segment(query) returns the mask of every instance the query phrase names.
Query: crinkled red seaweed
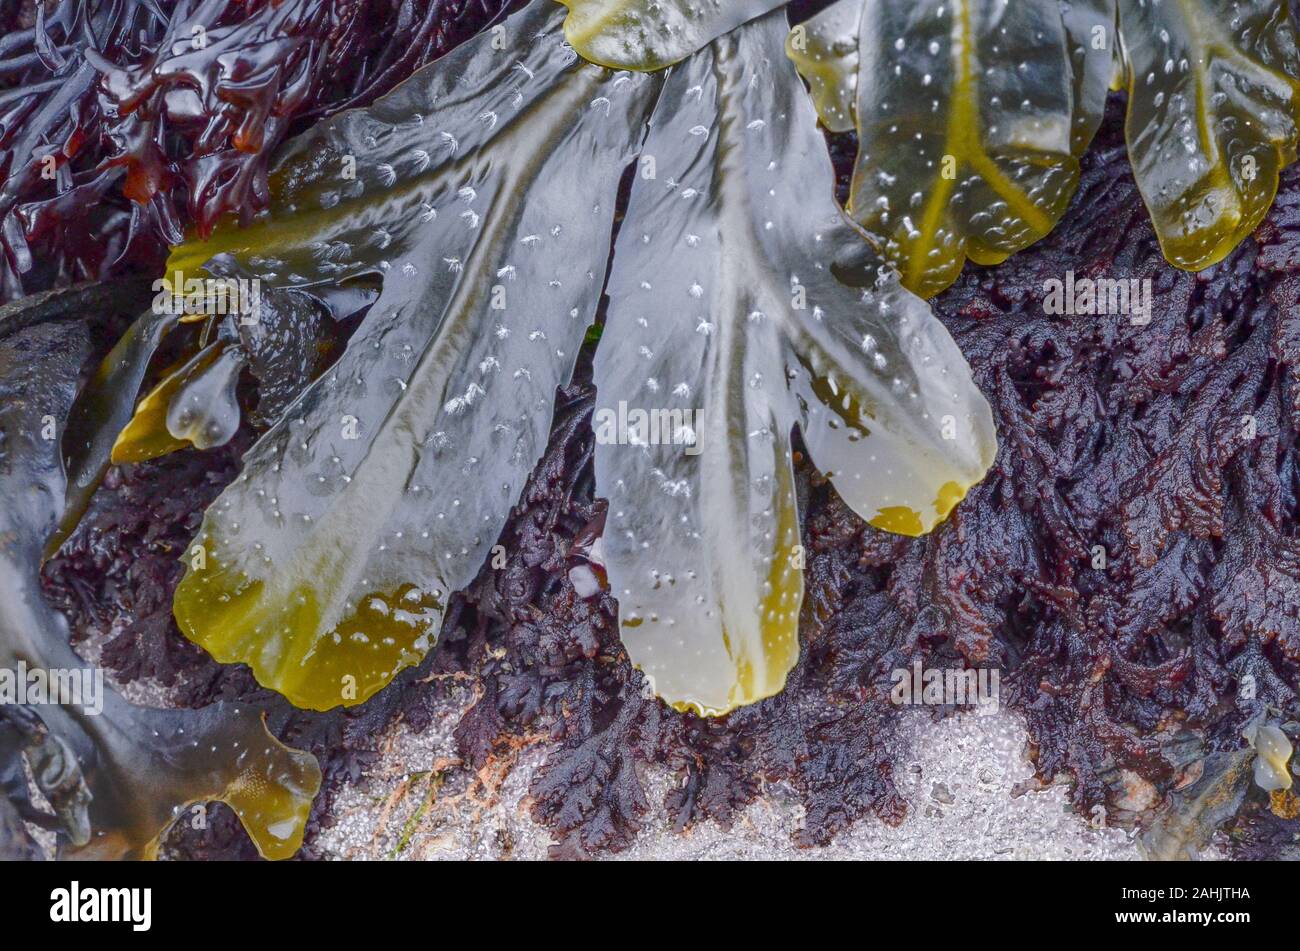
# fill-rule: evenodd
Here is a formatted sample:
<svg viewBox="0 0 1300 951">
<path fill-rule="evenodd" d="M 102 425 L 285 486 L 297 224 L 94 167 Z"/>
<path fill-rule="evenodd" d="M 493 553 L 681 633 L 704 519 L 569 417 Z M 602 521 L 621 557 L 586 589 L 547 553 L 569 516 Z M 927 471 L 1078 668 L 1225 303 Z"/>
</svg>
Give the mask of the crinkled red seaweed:
<svg viewBox="0 0 1300 951">
<path fill-rule="evenodd" d="M 28 0 L 3 0 L 0 9 L 0 253 L 0 302 L 70 281 L 160 268 L 168 246 L 180 241 L 190 226 L 207 235 L 222 216 L 235 212 L 246 219 L 267 203 L 267 163 L 278 143 L 313 120 L 370 100 L 474 33 L 506 6 L 506 0 L 211 0 L 127 0 L 121 3 L 68 0 L 49 9 Z"/>
</svg>

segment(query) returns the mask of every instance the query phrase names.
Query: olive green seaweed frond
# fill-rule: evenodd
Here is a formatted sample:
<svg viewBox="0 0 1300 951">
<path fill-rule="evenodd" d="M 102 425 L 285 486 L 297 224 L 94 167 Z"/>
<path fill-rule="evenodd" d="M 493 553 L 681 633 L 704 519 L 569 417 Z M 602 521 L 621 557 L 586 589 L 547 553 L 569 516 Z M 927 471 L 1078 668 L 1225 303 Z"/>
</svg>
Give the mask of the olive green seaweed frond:
<svg viewBox="0 0 1300 951">
<path fill-rule="evenodd" d="M 996 443 L 990 410 L 955 343 L 922 300 L 907 291 L 833 201 L 833 171 L 810 102 L 782 47 L 788 25 L 781 10 L 743 25 L 724 16 L 670 55 L 702 47 L 669 72 L 610 71 L 575 57 L 560 28 L 565 11 L 542 0 L 423 70 L 372 107 L 331 118 L 289 145 L 273 176 L 271 209 L 245 229 L 231 225 L 175 249 L 168 269 L 189 273 L 218 259 L 264 282 L 264 294 L 378 281 L 383 287 L 337 363 L 316 380 L 245 456 L 243 473 L 208 510 L 174 606 L 181 630 L 223 662 L 247 662 L 261 682 L 310 709 L 363 702 L 435 644 L 450 597 L 479 572 L 547 441 L 556 387 L 568 381 L 604 290 L 611 303 L 597 350 L 596 492 L 611 501 L 603 550 L 626 649 L 667 703 L 712 715 L 778 692 L 796 661 L 803 586 L 792 438 L 798 424 L 810 455 L 864 519 L 885 530 L 918 535 L 941 522 L 991 464 Z M 621 405 L 652 411 L 665 426 L 602 439 L 601 422 Z M 638 168 L 611 257 L 623 169 Z M 338 174 L 346 156 L 355 158 L 355 180 Z"/>
<path fill-rule="evenodd" d="M 909 288 L 928 297 L 952 284 L 967 258 L 980 264 L 995 264 L 1047 235 L 1061 219 L 1078 185 L 1079 161 L 1099 124 L 1111 82 L 1128 90 L 1128 144 L 1134 172 L 1168 261 L 1191 271 L 1219 262 L 1259 224 L 1275 197 L 1280 169 L 1295 160 L 1300 112 L 1300 68 L 1294 23 L 1285 3 L 1264 0 L 1020 0 L 1009 4 L 1001 0 L 841 0 L 790 33 L 786 49 L 809 84 L 823 123 L 834 131 L 857 129 L 860 146 L 848 210 L 866 230 L 878 236 Z"/>
</svg>

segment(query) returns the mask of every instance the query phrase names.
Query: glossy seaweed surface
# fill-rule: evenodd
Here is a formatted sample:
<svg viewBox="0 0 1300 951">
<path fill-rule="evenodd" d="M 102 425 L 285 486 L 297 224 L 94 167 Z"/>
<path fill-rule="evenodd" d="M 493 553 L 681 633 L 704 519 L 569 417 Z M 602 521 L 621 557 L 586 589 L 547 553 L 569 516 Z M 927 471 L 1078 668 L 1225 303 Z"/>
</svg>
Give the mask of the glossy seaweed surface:
<svg viewBox="0 0 1300 951">
<path fill-rule="evenodd" d="M 596 500 L 590 481 L 592 399 L 580 361 L 577 386 L 562 392 L 550 442 L 504 529 L 506 563 L 486 570 L 446 606 L 433 672 L 471 671 L 484 691 L 457 734 L 465 764 L 505 763 L 520 741 L 548 737 L 551 759 L 533 789 L 536 815 L 557 830 L 562 855 L 624 846 L 647 808 L 637 764 L 656 761 L 684 774 L 668 805 L 683 824 L 706 815 L 727 822 L 767 778 L 788 779 L 809 805 L 802 842 L 823 841 L 858 815 L 902 816 L 881 741 L 889 732 L 888 672 L 920 656 L 1008 670 L 1008 701 L 1027 713 L 1042 778 L 1071 777 L 1080 808 L 1104 804 L 1123 821 L 1137 802 L 1168 802 L 1147 811 L 1148 845 L 1155 854 L 1177 854 L 1226 821 L 1245 854 L 1278 853 L 1293 840 L 1286 790 L 1275 788 L 1271 812 L 1245 767 L 1275 760 L 1284 742 L 1259 724 L 1262 714 L 1293 716 L 1296 480 L 1293 459 L 1294 182 L 1285 174 L 1282 200 L 1255 237 L 1225 250 L 1226 261 L 1196 277 L 1168 269 L 1135 199 L 1144 177 L 1127 178 L 1113 114 L 1093 151 L 1081 160 L 1079 192 L 1059 231 L 993 272 L 969 268 L 936 306 L 966 357 L 1005 437 L 992 475 L 932 538 L 910 543 L 867 528 L 802 458 L 815 445 L 790 444 L 806 550 L 803 654 L 781 695 L 712 721 L 666 710 L 649 701 L 614 632 L 612 598 L 587 581 L 604 566 L 589 543 L 618 511 Z M 48 586 L 83 628 L 101 623 L 105 610 L 134 617 L 105 656 L 132 674 L 181 675 L 182 695 L 196 702 L 252 690 L 244 672 L 215 670 L 166 629 L 175 553 L 191 537 L 198 509 L 234 471 L 227 450 L 203 458 L 188 451 L 126 470 L 111 469 L 77 536 L 47 571 Z M 375 728 L 399 709 L 418 726 L 431 686 L 408 673 L 390 690 L 350 712 L 297 713 L 272 699 L 272 727 L 323 754 L 332 783 L 363 768 Z M 1041 311 L 1044 280 L 1087 269 L 1153 280 L 1157 302 L 1149 326 L 1114 318 L 1052 318 Z M 226 825 L 179 845 L 194 854 L 241 848 Z M 730 38 L 714 48 L 715 103 L 726 103 L 730 50 L 744 38 Z M 207 486 L 194 498 L 156 493 L 168 485 Z M 832 146 L 844 175 L 854 149 L 842 140 Z M 234 433 L 230 449 L 247 447 L 247 434 Z"/>
<path fill-rule="evenodd" d="M 790 433 L 799 424 L 808 450 L 855 510 L 880 528 L 917 536 L 938 524 L 988 468 L 995 442 L 991 418 L 960 354 L 923 302 L 901 287 L 834 203 L 832 169 L 810 105 L 782 47 L 788 21 L 778 12 L 741 26 L 667 75 L 617 72 L 584 63 L 563 43 L 561 8 L 540 0 L 413 77 L 369 110 L 348 112 L 294 141 L 276 165 L 269 210 L 244 228 L 229 226 L 175 248 L 168 269 L 192 273 L 220 254 L 272 287 L 302 291 L 367 278 L 383 287 L 337 365 L 316 381 L 245 457 L 243 476 L 211 507 L 196 543 L 203 551 L 176 593 L 181 629 L 223 661 L 249 663 L 261 682 L 310 709 L 361 702 L 423 656 L 437 639 L 449 596 L 477 573 L 542 450 L 555 388 L 568 380 L 604 287 L 612 300 L 595 372 L 606 413 L 630 405 L 667 415 L 666 433 L 640 428 L 601 440 L 596 459 L 597 490 L 613 504 L 603 549 L 629 651 L 663 700 L 715 715 L 779 691 L 796 658 L 802 586 Z M 618 243 L 609 251 L 620 184 L 627 166 L 637 166 Z M 685 318 L 659 312 L 673 299 L 686 302 Z"/>
<path fill-rule="evenodd" d="M 787 49 L 811 84 L 824 122 L 836 132 L 855 127 L 861 144 L 848 203 L 856 220 L 881 238 L 909 288 L 927 297 L 952 284 L 966 259 L 993 265 L 1045 236 L 1062 216 L 1078 183 L 1078 156 L 1087 148 L 1100 120 L 1108 83 L 1128 91 L 1128 153 L 1168 261 L 1191 271 L 1219 262 L 1258 225 L 1275 196 L 1279 170 L 1295 160 L 1300 114 L 1300 54 L 1288 5 L 1270 0 L 1067 0 L 976 0 L 970 3 L 904 0 L 839 0 L 792 34 Z"/>
<path fill-rule="evenodd" d="M 265 730 L 256 705 L 217 702 L 195 710 L 149 709 L 132 705 L 111 688 L 98 692 L 87 686 L 79 703 L 5 706 L 0 721 L 0 790 L 20 816 L 61 829 L 60 853 L 99 858 L 152 857 L 165 830 L 191 806 L 222 800 L 235 810 L 262 855 L 282 859 L 296 853 L 301 843 L 307 814 L 320 785 L 320 770 L 310 754 L 287 748 Z M 0 497 L 6 501 L 0 516 L 0 664 L 5 670 L 90 671 L 70 646 L 66 620 L 44 601 L 38 579 L 42 542 L 59 517 L 64 497 L 58 441 L 48 437 L 52 422 L 66 417 L 84 361 L 92 354 L 88 321 L 54 320 L 8 329 L 6 309 L 0 309 Z M 23 769 L 24 756 L 33 769 L 39 790 L 56 811 L 51 816 L 33 801 Z M 22 834 L 0 840 L 0 854 L 7 855 L 26 849 Z"/>
<path fill-rule="evenodd" d="M 1220 266 L 1198 277 L 1168 267 L 1138 196 L 1122 141 L 1122 104 L 1115 103 L 1082 167 L 1080 191 L 1055 234 L 996 270 L 970 269 L 934 304 L 972 364 L 1004 436 L 993 474 L 932 537 L 910 541 L 867 528 L 805 464 L 795 469 L 808 560 L 802 656 L 781 695 L 713 720 L 669 711 L 642 695 L 643 682 L 619 644 L 614 600 L 606 592 L 583 598 L 570 580 L 606 510 L 593 494 L 590 366 L 580 360 L 577 384 L 561 394 L 550 443 L 501 536 L 510 556 L 498 571 L 487 566 L 451 604 L 438 650 L 365 705 L 320 715 L 274 706 L 271 725 L 320 757 L 327 781 L 308 830 L 330 820 L 333 791 L 362 772 L 374 756 L 381 727 L 399 713 L 417 730 L 426 725 L 440 684 L 430 673 L 470 673 L 483 692 L 455 733 L 464 768 L 447 781 L 472 785 L 479 767 L 508 768 L 523 740 L 541 744 L 547 763 L 534 784 L 535 816 L 554 831 L 557 856 L 626 848 L 652 807 L 637 770 L 652 762 L 680 775 L 666 806 L 681 827 L 709 819 L 729 823 L 767 780 L 788 780 L 808 810 L 801 844 L 824 843 L 862 815 L 900 821 L 908 809 L 891 781 L 889 671 L 920 658 L 927 665 L 969 661 L 1003 667 L 1003 701 L 1026 715 L 1041 778 L 1067 777 L 1080 813 L 1105 805 L 1113 822 L 1133 820 L 1128 793 L 1148 783 L 1160 795 L 1206 771 L 1232 795 L 1229 811 L 1194 810 L 1199 822 L 1224 821 L 1236 855 L 1291 856 L 1297 822 L 1274 815 L 1262 790 L 1249 786 L 1241 730 L 1269 704 L 1295 717 L 1299 656 L 1295 536 L 1298 512 L 1294 366 L 1300 361 L 1300 175 L 1284 174 L 1280 199 L 1261 230 Z M 167 547 L 185 542 L 220 483 L 238 472 L 228 450 L 208 460 L 189 451 L 124 471 L 100 492 L 79 538 L 47 571 L 47 583 L 82 632 L 122 619 L 104 659 L 127 677 L 161 677 L 193 705 L 222 696 L 263 696 L 244 669 L 219 667 L 188 645 L 171 624 L 169 593 L 180 572 Z M 1153 278 L 1155 326 L 1139 330 L 1121 318 L 1046 317 L 1039 304 L 1043 279 L 1071 266 Z M 179 828 L 172 842 L 190 857 L 247 856 L 249 848 L 229 817 L 216 817 L 207 831 Z M 1155 846 L 1176 851 L 1202 830 L 1184 822 Z M 852 144 L 837 139 L 833 149 L 845 188 L 852 168 Z M 1255 412 L 1259 441 L 1241 443 L 1240 415 Z M 1093 543 L 1111 553 L 1108 571 L 1091 569 Z M 1237 699 L 1247 673 L 1260 685 L 1257 700 Z M 1185 809 L 1187 792 L 1167 800 Z"/>
</svg>

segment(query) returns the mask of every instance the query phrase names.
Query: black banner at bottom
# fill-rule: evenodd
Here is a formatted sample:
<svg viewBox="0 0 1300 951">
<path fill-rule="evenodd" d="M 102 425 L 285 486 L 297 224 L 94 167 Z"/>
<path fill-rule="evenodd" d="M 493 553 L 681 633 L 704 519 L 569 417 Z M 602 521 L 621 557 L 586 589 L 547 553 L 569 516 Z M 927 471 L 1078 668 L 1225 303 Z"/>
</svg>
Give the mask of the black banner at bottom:
<svg viewBox="0 0 1300 951">
<path fill-rule="evenodd" d="M 9 864 L 1 867 L 4 918 L 21 933 L 31 930 L 88 937 L 97 932 L 128 942 L 159 936 L 270 943 L 282 936 L 300 944 L 310 940 L 374 942 L 390 935 L 425 933 L 436 942 L 445 926 L 496 934 L 509 925 L 566 939 L 556 929 L 573 928 L 579 941 L 596 921 L 639 931 L 652 921 L 691 933 L 712 920 L 733 936 L 770 920 L 779 907 L 794 929 L 815 913 L 819 935 L 830 922 L 847 920 L 871 933 L 942 931 L 941 941 L 974 927 L 990 937 L 1004 927 L 1009 935 L 1186 934 L 1192 930 L 1229 938 L 1247 928 L 1289 925 L 1288 875 L 1269 864 L 901 863 L 747 863 L 707 868 L 657 863 L 654 869 L 607 861 L 582 865 L 403 863 Z"/>
</svg>

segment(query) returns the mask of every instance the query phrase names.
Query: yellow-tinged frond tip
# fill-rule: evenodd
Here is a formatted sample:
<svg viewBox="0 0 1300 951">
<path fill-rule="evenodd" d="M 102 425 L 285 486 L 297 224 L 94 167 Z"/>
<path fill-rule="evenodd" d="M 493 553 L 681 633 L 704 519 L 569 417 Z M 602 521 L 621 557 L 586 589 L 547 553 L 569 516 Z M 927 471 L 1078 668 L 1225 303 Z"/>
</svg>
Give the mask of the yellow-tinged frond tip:
<svg viewBox="0 0 1300 951">
<path fill-rule="evenodd" d="M 1225 21 L 1219 4 L 1203 0 L 1184 0 L 1176 4 L 1120 4 L 1118 11 L 1127 64 L 1124 79 L 1129 93 L 1126 133 L 1134 175 L 1168 263 L 1185 270 L 1200 270 L 1223 261 L 1263 220 L 1275 198 L 1281 171 L 1295 160 L 1300 133 L 1300 60 L 1295 29 L 1285 5 L 1268 0 L 1241 0 L 1233 5 L 1233 18 Z M 1178 71 L 1162 67 L 1180 62 Z"/>
<path fill-rule="evenodd" d="M 968 259 L 985 266 L 998 264 L 1047 235 L 1066 212 L 1080 173 L 1071 143 L 1075 102 L 1070 83 L 1070 49 L 1059 5 L 1053 0 L 1023 0 L 1013 5 L 986 0 L 942 6 L 935 17 L 914 18 L 914 4 L 901 0 L 872 5 L 861 0 L 842 0 L 808 22 L 802 51 L 787 43 L 787 52 L 810 85 L 822 122 L 837 130 L 856 123 L 861 145 L 847 209 L 864 230 L 880 238 L 885 255 L 896 265 L 908 290 L 930 298 L 953 284 Z M 912 103 L 919 95 L 924 101 L 898 114 L 899 103 Z"/>
<path fill-rule="evenodd" d="M 906 506 L 888 506 L 880 509 L 877 515 L 869 521 L 870 525 L 881 530 L 910 537 L 918 537 L 926 533 L 918 511 Z"/>
<path fill-rule="evenodd" d="M 556 0 L 570 10 L 564 22 L 565 41 L 587 61 L 613 69 L 630 69 L 649 72 L 664 68 L 671 64 L 656 53 L 644 26 L 619 3 L 610 3 L 603 0 Z"/>
<path fill-rule="evenodd" d="M 939 522 L 942 522 L 963 499 L 969 490 L 969 486 L 963 486 L 954 481 L 949 481 L 942 486 L 936 499 L 935 506 Z"/>
<path fill-rule="evenodd" d="M 193 799 L 177 807 L 173 814 L 179 818 L 192 807 L 212 801 L 223 802 L 234 811 L 261 857 L 271 861 L 291 859 L 302 846 L 309 814 L 322 783 L 322 773 L 314 754 L 287 746 L 267 730 L 264 714 L 261 718 L 261 738 L 246 745 L 239 758 L 244 767 L 222 791 Z M 148 861 L 157 860 L 173 820 L 154 839 L 141 846 L 138 858 Z M 100 839 L 84 857 L 103 858 L 121 854 L 129 848 L 126 844 L 111 848 L 109 839 Z"/>
<path fill-rule="evenodd" d="M 114 442 L 110 455 L 111 464 L 139 463 L 163 456 L 186 447 L 190 442 L 172 435 L 167 424 L 167 416 L 172 400 L 184 383 L 212 363 L 220 351 L 216 348 L 209 348 L 165 372 L 162 381 L 140 401 L 133 416 Z"/>
<path fill-rule="evenodd" d="M 713 707 L 691 699 L 672 700 L 669 704 L 676 711 L 706 717 L 725 715 L 740 707 L 777 695 L 784 689 L 789 673 L 799 661 L 798 625 L 803 593 L 802 570 L 794 567 L 790 558 L 773 557 L 767 580 L 770 589 L 759 604 L 757 636 L 738 636 L 724 627 L 721 636 L 734 663 L 734 677 L 727 694 L 726 704 Z M 793 506 L 785 506 L 786 516 L 782 518 L 783 538 L 798 538 Z M 762 656 L 755 658 L 744 653 L 745 646 L 758 644 Z M 630 621 L 625 624 L 631 628 L 637 625 Z"/>
<path fill-rule="evenodd" d="M 712 0 L 704 4 L 695 0 L 557 0 L 569 10 L 564 23 L 565 41 L 587 61 L 615 69 L 653 72 L 679 63 L 738 26 L 783 5 L 786 0 Z"/>
<path fill-rule="evenodd" d="M 146 406 L 143 401 L 127 427 L 118 436 L 111 450 L 110 461 L 114 465 L 139 463 L 155 459 L 185 448 L 189 443 L 172 437 L 166 428 L 165 419 L 167 404 Z"/>
<path fill-rule="evenodd" d="M 262 857 L 271 860 L 290 859 L 301 847 L 310 809 L 321 785 L 321 772 L 315 756 L 287 746 L 268 733 L 266 754 L 275 764 L 263 773 L 250 766 L 241 773 L 221 798 L 237 815 Z"/>
<path fill-rule="evenodd" d="M 175 592 L 173 607 L 180 631 L 222 663 L 248 663 L 261 684 L 279 692 L 297 707 L 321 711 L 360 704 L 384 687 L 400 671 L 419 662 L 428 651 L 440 623 L 442 601 L 436 595 L 408 584 L 389 594 L 375 592 L 363 598 L 349 614 L 332 627 L 323 618 L 312 587 L 304 582 L 288 596 L 268 590 L 261 581 L 252 583 L 205 552 L 205 564 L 196 568 L 193 563 Z"/>
<path fill-rule="evenodd" d="M 969 488 L 950 480 L 941 487 L 934 503 L 936 517 L 930 520 L 928 524 L 922 519 L 922 513 L 906 506 L 890 506 L 879 509 L 877 515 L 869 521 L 870 525 L 881 530 L 909 537 L 921 537 L 938 526 L 964 498 Z"/>
<path fill-rule="evenodd" d="M 713 707 L 692 700 L 671 701 L 668 706 L 680 713 L 688 713 L 703 717 L 713 717 L 725 715 L 741 707 L 778 695 L 784 690 L 789 672 L 798 663 L 798 646 L 797 615 L 794 623 L 763 623 L 760 636 L 764 649 L 763 667 L 761 673 L 746 658 L 737 658 L 735 670 L 735 680 L 729 691 L 726 705 Z"/>
</svg>

